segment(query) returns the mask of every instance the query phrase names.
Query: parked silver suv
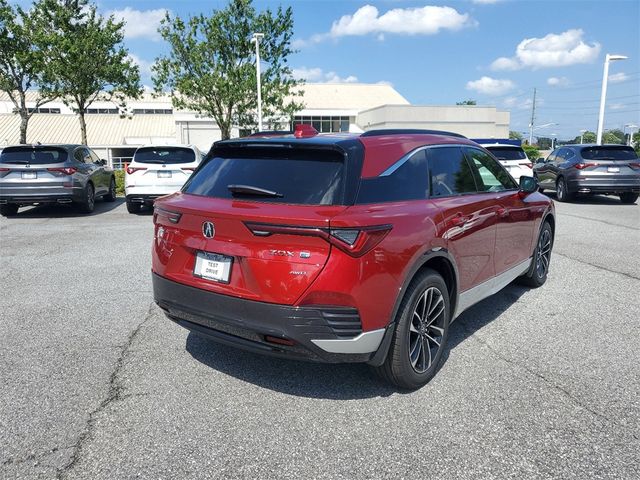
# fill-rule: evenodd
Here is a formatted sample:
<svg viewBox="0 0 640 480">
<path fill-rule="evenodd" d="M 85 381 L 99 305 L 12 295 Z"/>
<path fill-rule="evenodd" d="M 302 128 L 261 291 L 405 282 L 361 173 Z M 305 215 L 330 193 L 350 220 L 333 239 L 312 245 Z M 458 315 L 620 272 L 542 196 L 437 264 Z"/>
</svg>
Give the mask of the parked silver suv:
<svg viewBox="0 0 640 480">
<path fill-rule="evenodd" d="M 640 193 L 640 160 L 632 147 L 620 145 L 580 145 L 565 145 L 555 150 L 545 159 L 539 159 L 534 166 L 534 175 L 539 182 L 540 190 L 555 190 L 557 199 L 562 202 L 569 201 L 577 194 L 603 194 L 618 195 L 622 203 L 632 204 L 637 200 Z"/>
<path fill-rule="evenodd" d="M 20 206 L 47 203 L 67 204 L 72 202 L 77 204 L 82 212 L 89 213 L 94 209 L 95 198 L 101 196 L 108 201 L 114 201 L 116 197 L 116 186 L 114 173 L 91 149 L 83 145 L 36 145 L 6 146 L 0 154 L 0 214 L 4 216 L 16 215 Z"/>
</svg>

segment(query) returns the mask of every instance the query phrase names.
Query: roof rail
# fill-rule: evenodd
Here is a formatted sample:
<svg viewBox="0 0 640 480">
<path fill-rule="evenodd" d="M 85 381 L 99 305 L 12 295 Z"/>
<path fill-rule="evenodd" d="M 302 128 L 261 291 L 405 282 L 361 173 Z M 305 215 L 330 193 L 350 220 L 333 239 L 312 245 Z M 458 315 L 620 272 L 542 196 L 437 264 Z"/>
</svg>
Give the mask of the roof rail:
<svg viewBox="0 0 640 480">
<path fill-rule="evenodd" d="M 360 136 L 363 137 L 390 135 L 415 134 L 421 134 L 440 135 L 451 136 L 461 138 L 468 138 L 460 134 L 452 132 L 438 130 L 418 129 L 379 129 L 366 131 Z"/>
<path fill-rule="evenodd" d="M 255 132 L 247 136 L 252 137 L 263 137 L 274 136 L 289 135 L 293 134 L 293 131 L 287 130 L 289 131 L 269 130 L 271 131 L 263 131 Z"/>
</svg>

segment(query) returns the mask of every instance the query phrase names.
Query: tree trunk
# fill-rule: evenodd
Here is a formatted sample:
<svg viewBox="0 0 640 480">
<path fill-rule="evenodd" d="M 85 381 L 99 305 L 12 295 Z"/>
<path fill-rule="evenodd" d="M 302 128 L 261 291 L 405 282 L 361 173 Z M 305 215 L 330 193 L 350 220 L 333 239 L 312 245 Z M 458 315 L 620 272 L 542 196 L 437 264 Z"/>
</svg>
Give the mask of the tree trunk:
<svg viewBox="0 0 640 480">
<path fill-rule="evenodd" d="M 28 111 L 25 109 L 21 109 L 20 112 L 21 121 L 20 126 L 20 137 L 19 144 L 26 144 L 28 122 L 30 117 Z"/>
<path fill-rule="evenodd" d="M 222 123 L 219 126 L 221 130 L 221 138 L 222 140 L 226 140 L 231 138 L 231 129 L 230 125 Z"/>
<path fill-rule="evenodd" d="M 78 111 L 79 119 L 81 130 L 81 142 L 83 145 L 87 145 L 87 135 L 85 118 L 85 114 L 84 110 L 80 109 Z"/>
</svg>

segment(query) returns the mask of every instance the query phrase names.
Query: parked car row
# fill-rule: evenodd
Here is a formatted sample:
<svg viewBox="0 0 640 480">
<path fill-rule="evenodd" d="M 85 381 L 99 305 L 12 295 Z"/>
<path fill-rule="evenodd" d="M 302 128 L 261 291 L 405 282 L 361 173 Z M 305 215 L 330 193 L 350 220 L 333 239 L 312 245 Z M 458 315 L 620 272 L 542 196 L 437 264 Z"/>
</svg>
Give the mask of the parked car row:
<svg viewBox="0 0 640 480">
<path fill-rule="evenodd" d="M 84 145 L 33 144 L 5 147 L 0 153 L 0 214 L 4 216 L 16 215 L 20 207 L 37 204 L 76 204 L 83 213 L 93 213 L 96 198 L 101 197 L 112 203 L 116 198 L 116 181 L 114 171 L 88 147 Z M 145 205 L 152 205 L 154 199 L 179 190 L 201 161 L 202 154 L 195 146 L 148 146 L 137 148 L 131 164 L 126 168 L 125 181 L 126 204 L 129 213 L 137 213 Z"/>
</svg>

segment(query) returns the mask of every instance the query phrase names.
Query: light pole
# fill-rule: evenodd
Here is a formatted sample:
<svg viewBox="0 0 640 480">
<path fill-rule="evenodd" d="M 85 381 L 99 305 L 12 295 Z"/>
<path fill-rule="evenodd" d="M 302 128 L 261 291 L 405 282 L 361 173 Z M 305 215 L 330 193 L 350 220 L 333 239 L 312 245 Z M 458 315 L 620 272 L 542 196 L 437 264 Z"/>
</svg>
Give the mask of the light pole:
<svg viewBox="0 0 640 480">
<path fill-rule="evenodd" d="M 581 129 L 580 132 L 581 133 L 580 140 L 580 144 L 583 144 L 584 142 L 583 137 L 584 139 L 584 133 L 588 132 L 587 131 L 586 129 Z"/>
<path fill-rule="evenodd" d="M 258 125 L 258 131 L 262 131 L 262 116 L 261 93 L 261 78 L 260 63 L 259 44 L 260 40 L 264 37 L 264 33 L 254 33 L 251 41 L 255 43 L 256 51 L 256 65 L 257 87 L 257 103 Z"/>
<path fill-rule="evenodd" d="M 610 61 L 614 61 L 627 59 L 629 57 L 622 55 L 618 55 L 606 54 L 604 66 L 602 86 L 600 104 L 599 117 L 597 133 L 597 138 L 596 143 L 601 146 L 602 142 L 602 138 L 604 121 L 604 113 L 606 97 L 606 93 L 608 80 L 609 65 Z"/>
<path fill-rule="evenodd" d="M 625 124 L 623 130 L 623 135 L 628 127 L 629 129 L 629 141 L 628 145 L 631 146 L 632 146 L 632 139 L 633 133 L 632 129 L 637 128 L 638 128 L 638 125 L 632 124 Z"/>
<path fill-rule="evenodd" d="M 552 139 L 552 150 L 556 149 L 555 148 L 555 143 L 557 135 L 556 133 L 552 133 L 551 135 Z"/>
</svg>

